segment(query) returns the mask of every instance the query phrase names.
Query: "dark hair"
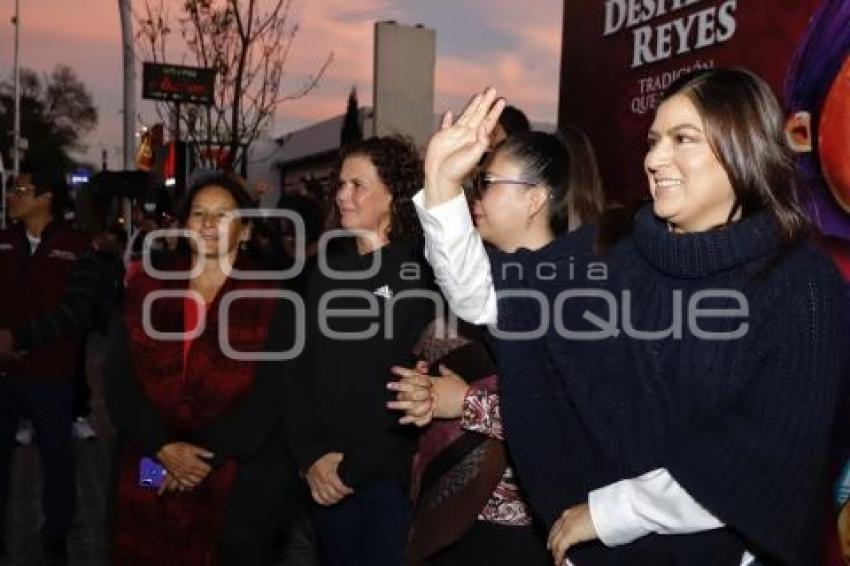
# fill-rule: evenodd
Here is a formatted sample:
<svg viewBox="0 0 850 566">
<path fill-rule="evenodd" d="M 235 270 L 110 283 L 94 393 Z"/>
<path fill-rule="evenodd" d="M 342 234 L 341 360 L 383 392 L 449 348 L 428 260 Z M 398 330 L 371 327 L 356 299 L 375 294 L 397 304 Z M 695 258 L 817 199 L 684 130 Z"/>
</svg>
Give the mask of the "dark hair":
<svg viewBox="0 0 850 566">
<path fill-rule="evenodd" d="M 704 122 L 707 141 L 729 178 L 736 198 L 728 222 L 740 211 L 743 217 L 766 209 L 778 223 L 782 243 L 789 244 L 803 238 L 809 224 L 796 199 L 796 181 L 792 151 L 785 137 L 783 116 L 779 103 L 768 85 L 752 72 L 742 69 L 711 69 L 696 71 L 682 76 L 671 84 L 662 97 L 661 103 L 677 95 L 686 96 L 694 106 Z"/>
<path fill-rule="evenodd" d="M 253 209 L 257 205 L 246 189 L 244 180 L 233 173 L 218 173 L 201 177 L 192 184 L 184 196 L 178 208 L 176 216 L 181 223 L 185 225 L 192 207 L 193 202 L 198 194 L 203 190 L 210 187 L 218 187 L 229 193 L 236 204 L 236 208 L 240 210 Z M 250 219 L 240 219 L 244 223 L 248 223 Z"/>
<path fill-rule="evenodd" d="M 602 181 L 593 147 L 587 135 L 577 127 L 571 125 L 567 125 L 554 134 L 565 144 L 569 159 L 568 199 L 577 216 L 583 224 L 595 223 L 599 218 L 604 208 L 605 200 Z"/>
<path fill-rule="evenodd" d="M 312 196 L 295 194 L 285 194 L 280 197 L 278 204 L 278 208 L 291 210 L 300 216 L 304 223 L 306 243 L 311 243 L 317 241 L 321 235 L 324 227 L 326 215 L 326 211 L 320 202 Z"/>
<path fill-rule="evenodd" d="M 411 140 L 398 136 L 387 136 L 358 141 L 345 146 L 340 153 L 340 158 L 336 174 L 337 178 L 342 164 L 348 157 L 363 156 L 368 158 L 376 169 L 381 181 L 388 189 L 392 197 L 390 229 L 387 236 L 389 242 L 401 238 L 413 237 L 418 238 L 422 236 L 422 229 L 411 198 L 422 188 L 424 181 L 423 165 L 418 153 Z"/>
<path fill-rule="evenodd" d="M 509 136 L 494 150 L 494 156 L 504 153 L 521 162 L 525 175 L 545 185 L 550 193 L 549 220 L 550 228 L 554 234 L 559 234 L 568 230 L 569 210 L 568 200 L 569 178 L 571 157 L 563 143 L 554 135 L 538 131 L 529 131 Z"/>
<path fill-rule="evenodd" d="M 57 168 L 52 168 L 48 169 L 31 170 L 23 169 L 18 175 L 29 175 L 34 189 L 34 195 L 39 196 L 46 193 L 52 194 L 51 203 L 51 214 L 55 220 L 62 221 L 66 208 L 71 204 L 70 195 L 70 191 L 66 177 L 65 172 Z M 10 182 L 14 182 L 10 178 Z"/>
<path fill-rule="evenodd" d="M 504 130 L 507 136 L 530 131 L 531 127 L 528 119 L 524 113 L 514 106 L 508 104 L 502 111 L 499 117 L 498 122 Z"/>
</svg>

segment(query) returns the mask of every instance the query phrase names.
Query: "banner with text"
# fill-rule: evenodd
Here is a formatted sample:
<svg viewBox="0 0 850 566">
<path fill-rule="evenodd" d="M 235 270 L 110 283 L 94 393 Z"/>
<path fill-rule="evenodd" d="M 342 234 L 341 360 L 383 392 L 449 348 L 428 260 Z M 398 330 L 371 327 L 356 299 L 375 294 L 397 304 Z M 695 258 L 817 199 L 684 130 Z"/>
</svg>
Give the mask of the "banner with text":
<svg viewBox="0 0 850 566">
<path fill-rule="evenodd" d="M 787 109 L 789 135 L 797 149 L 804 186 L 803 198 L 830 246 L 837 245 L 835 254 L 843 257 L 845 272 L 850 277 L 850 134 L 850 0 L 773 0 L 767 3 L 748 0 L 597 0 L 585 2 L 565 2 L 559 111 L 559 125 L 574 124 L 586 131 L 594 145 L 609 198 L 622 203 L 648 196 L 642 163 L 646 148 L 646 135 L 662 93 L 678 76 L 693 69 L 732 66 L 747 67 L 767 80 Z"/>
</svg>

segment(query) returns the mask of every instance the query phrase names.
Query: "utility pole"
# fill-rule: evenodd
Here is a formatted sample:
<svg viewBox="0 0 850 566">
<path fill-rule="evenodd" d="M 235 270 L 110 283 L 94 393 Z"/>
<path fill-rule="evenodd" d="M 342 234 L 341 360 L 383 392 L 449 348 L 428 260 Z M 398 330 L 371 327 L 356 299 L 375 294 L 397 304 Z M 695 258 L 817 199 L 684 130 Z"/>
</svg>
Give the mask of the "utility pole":
<svg viewBox="0 0 850 566">
<path fill-rule="evenodd" d="M 6 191 L 7 177 L 3 159 L 2 152 L 0 152 L 0 181 L 2 189 L 2 208 L 0 208 L 0 229 L 6 229 Z"/>
<path fill-rule="evenodd" d="M 135 128 L 136 107 L 135 66 L 134 42 L 132 27 L 132 21 L 131 0 L 118 0 L 122 30 L 123 62 L 123 170 L 134 170 Z M 131 208 L 130 199 L 124 198 L 124 223 L 128 236 L 132 233 L 131 218 Z"/>
<path fill-rule="evenodd" d="M 21 144 L 20 133 L 20 37 L 19 29 L 20 25 L 20 0 L 15 0 L 15 14 L 12 20 L 14 27 L 14 67 L 13 71 L 14 93 L 14 101 L 13 136 L 11 156 L 13 161 L 13 168 L 12 175 L 18 176 L 20 168 L 20 148 Z M 2 197 L 2 211 L 0 211 L 0 229 L 6 229 L 6 210 L 7 204 L 6 183 L 7 177 L 1 154 L 0 157 L 0 178 Z"/>
<path fill-rule="evenodd" d="M 15 15 L 13 19 L 13 23 L 15 28 L 14 35 L 14 116 L 12 157 L 13 161 L 13 174 L 17 177 L 20 171 L 20 98 L 21 94 L 20 73 L 20 28 L 21 24 L 20 7 L 20 0 L 16 0 L 15 5 Z"/>
</svg>

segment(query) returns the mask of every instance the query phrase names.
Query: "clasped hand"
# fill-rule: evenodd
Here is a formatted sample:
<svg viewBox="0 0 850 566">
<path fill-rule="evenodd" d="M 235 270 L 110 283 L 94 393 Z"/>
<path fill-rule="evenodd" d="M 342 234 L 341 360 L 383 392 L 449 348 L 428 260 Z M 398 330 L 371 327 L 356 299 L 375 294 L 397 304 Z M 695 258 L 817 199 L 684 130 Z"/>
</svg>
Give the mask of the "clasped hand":
<svg viewBox="0 0 850 566">
<path fill-rule="evenodd" d="M 463 401 L 469 388 L 468 384 L 459 376 L 444 366 L 439 365 L 440 377 L 434 378 L 427 375 L 428 365 L 420 360 L 414 368 L 393 367 L 391 371 L 401 379 L 387 384 L 387 388 L 396 392 L 396 399 L 387 403 L 389 409 L 402 412 L 403 416 L 399 420 L 399 424 L 412 424 L 423 428 L 435 418 L 450 419 L 461 417 Z"/>
<path fill-rule="evenodd" d="M 207 461 L 214 456 L 212 452 L 186 442 L 175 442 L 164 445 L 156 454 L 158 460 L 165 468 L 167 472 L 166 478 L 159 490 L 159 494 L 176 491 L 189 491 L 195 488 L 208 476 L 212 469 L 211 464 Z"/>
</svg>

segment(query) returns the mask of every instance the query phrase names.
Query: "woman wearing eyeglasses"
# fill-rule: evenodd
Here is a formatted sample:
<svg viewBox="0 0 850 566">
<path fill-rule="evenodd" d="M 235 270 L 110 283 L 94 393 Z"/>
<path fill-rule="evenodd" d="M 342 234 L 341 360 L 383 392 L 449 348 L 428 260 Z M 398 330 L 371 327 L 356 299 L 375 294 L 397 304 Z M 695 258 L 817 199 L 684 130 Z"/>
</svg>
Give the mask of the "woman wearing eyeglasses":
<svg viewBox="0 0 850 566">
<path fill-rule="evenodd" d="M 838 343 L 839 279 L 833 265 L 806 242 L 807 222 L 794 199 L 794 176 L 777 101 L 764 81 L 746 71 L 718 69 L 687 74 L 672 84 L 662 98 L 648 136 L 645 170 L 653 200 L 621 225 L 583 229 L 565 237 L 544 239 L 529 216 L 527 237 L 499 233 L 500 250 L 487 257 L 458 196 L 457 182 L 483 151 L 501 105 L 491 89 L 478 96 L 455 122 L 448 116 L 428 147 L 425 191 L 416 197 L 427 240 L 427 256 L 456 312 L 467 319 L 498 324 L 497 347 L 500 369 L 500 399 L 508 447 L 532 508 L 549 530 L 548 546 L 557 565 L 568 559 L 577 564 L 812 564 L 817 560 L 827 454 L 838 388 Z M 441 396 L 407 387 L 408 413 L 432 414 L 441 410 Z M 513 202 L 533 202 L 532 188 L 507 185 Z M 507 179 L 529 181 L 523 170 L 499 170 Z"/>
<path fill-rule="evenodd" d="M 481 175 L 475 179 L 471 213 L 476 227 L 483 240 L 502 250 L 515 251 L 518 247 L 551 241 L 553 237 L 567 230 L 569 221 L 566 203 L 569 161 L 565 148 L 555 136 L 540 132 L 529 131 L 507 138 L 494 152 Z"/>
<path fill-rule="evenodd" d="M 483 501 L 456 487 L 450 497 L 440 490 L 443 476 L 425 472 L 424 478 L 438 485 L 421 498 L 411 540 L 411 558 L 435 566 L 454 564 L 484 565 L 513 564 L 543 565 L 549 563 L 544 533 L 535 526 L 510 462 L 503 463 L 492 485 L 472 480 L 465 454 L 455 446 L 448 446 L 433 457 L 443 469 L 450 461 L 463 468 L 468 482 L 481 490 L 490 488 Z M 549 241 L 568 230 L 569 219 L 568 192 L 571 157 L 557 136 L 541 132 L 529 131 L 510 136 L 497 147 L 472 186 L 471 213 L 480 237 L 493 246 L 510 250 Z M 500 413 L 497 376 L 484 373 L 488 380 L 475 380 L 475 373 L 491 364 L 485 353 L 482 360 L 454 367 L 447 361 L 440 378 L 433 380 L 414 369 L 393 368 L 401 379 L 399 400 L 387 405 L 393 410 L 407 410 L 410 406 L 405 395 L 421 384 L 440 401 L 438 412 L 401 419 L 425 427 L 434 415 L 445 422 L 430 429 L 423 437 L 424 455 L 437 440 L 444 441 L 446 427 L 451 426 L 493 442 L 504 442 Z M 452 511 L 451 521 L 440 515 L 441 505 Z M 472 373 L 460 377 L 448 368 Z M 468 266 L 472 270 L 484 268 L 473 263 Z M 478 463 L 484 471 L 492 473 L 484 463 Z M 462 480 L 452 480 L 452 486 L 462 485 Z"/>
</svg>

